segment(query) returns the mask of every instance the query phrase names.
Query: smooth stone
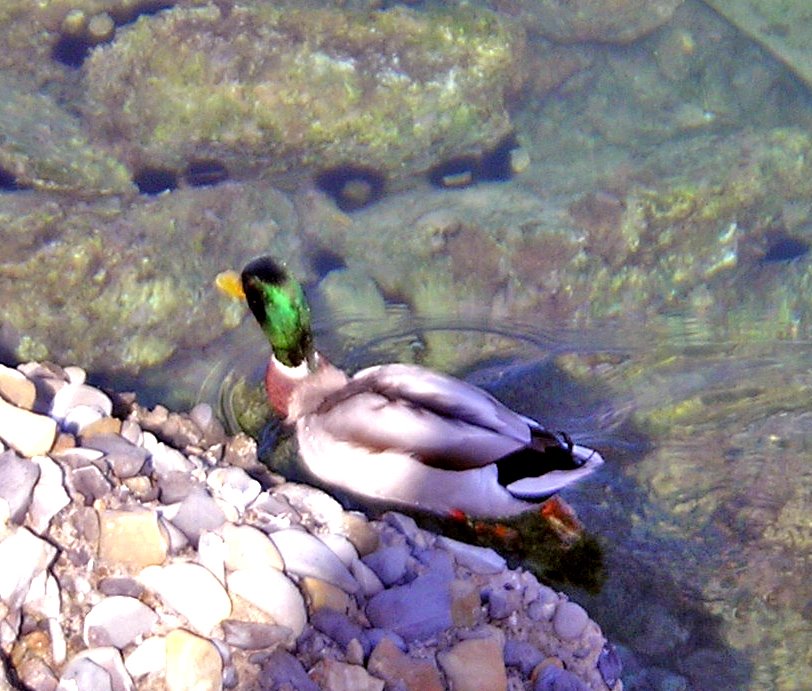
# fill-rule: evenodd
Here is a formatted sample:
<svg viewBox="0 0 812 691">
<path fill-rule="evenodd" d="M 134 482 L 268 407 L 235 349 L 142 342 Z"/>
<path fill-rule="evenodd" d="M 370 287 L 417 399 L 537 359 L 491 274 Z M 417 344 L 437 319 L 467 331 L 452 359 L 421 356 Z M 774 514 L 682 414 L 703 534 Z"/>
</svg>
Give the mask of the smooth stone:
<svg viewBox="0 0 812 691">
<path fill-rule="evenodd" d="M 74 490 L 83 496 L 87 505 L 91 504 L 97 500 L 107 496 L 112 490 L 112 486 L 99 468 L 94 465 L 89 465 L 72 469 L 69 473 L 70 482 Z"/>
<path fill-rule="evenodd" d="M 144 466 L 150 454 L 146 449 L 134 445 L 119 435 L 108 435 L 104 434 L 95 436 L 83 442 L 84 446 L 102 451 L 114 474 L 119 478 L 129 478 L 138 474 Z"/>
<path fill-rule="evenodd" d="M 165 566 L 148 566 L 139 573 L 138 580 L 147 588 L 155 592 L 164 604 L 185 617 L 189 622 L 192 628 L 204 635 L 210 634 L 213 628 L 230 615 L 232 607 L 228 593 L 211 572 L 198 564 L 182 562 L 176 562 Z"/>
<path fill-rule="evenodd" d="M 349 611 L 352 601 L 350 596 L 340 588 L 323 580 L 308 576 L 301 579 L 299 584 L 306 598 L 310 612 L 315 612 L 325 608 L 341 612 Z"/>
<path fill-rule="evenodd" d="M 278 549 L 265 533 L 249 525 L 236 525 L 227 521 L 219 530 L 224 542 L 225 552 L 225 566 L 231 571 L 255 567 L 271 567 L 280 571 L 284 570 L 284 563 Z"/>
<path fill-rule="evenodd" d="M 314 628 L 328 636 L 346 651 L 351 641 L 356 640 L 363 642 L 364 638 L 364 631 L 359 625 L 350 620 L 348 616 L 344 613 L 328 609 L 322 609 L 314 613 L 311 617 L 310 623 Z"/>
<path fill-rule="evenodd" d="M 216 468 L 210 472 L 207 478 L 207 483 L 215 496 L 230 504 L 236 508 L 240 514 L 244 513 L 247 506 L 253 502 L 259 495 L 262 489 L 260 483 L 250 477 L 243 469 L 235 467 Z"/>
<path fill-rule="evenodd" d="M 301 634 L 307 621 L 307 616 L 303 597 L 296 585 L 282 572 L 269 566 L 238 570 L 228 574 L 226 580 L 229 592 L 240 597 L 269 616 L 275 624 L 289 628 L 292 632 L 287 644 L 292 646 Z"/>
<path fill-rule="evenodd" d="M 23 456 L 30 458 L 39 455 L 45 455 L 52 448 L 57 432 L 57 422 L 49 417 L 20 408 L 0 399 L 0 439 Z"/>
<path fill-rule="evenodd" d="M 36 657 L 26 657 L 18 663 L 15 667 L 20 682 L 25 685 L 24 688 L 39 691 L 56 691 L 59 681 L 52 670 L 42 658 Z M 13 688 L 9 686 L 4 688 Z"/>
<path fill-rule="evenodd" d="M 372 597 L 366 605 L 366 614 L 373 626 L 393 631 L 407 641 L 429 638 L 453 625 L 450 574 L 439 571 L 431 571 L 416 578 L 410 583 L 385 590 Z"/>
<path fill-rule="evenodd" d="M 218 691 L 221 687 L 223 661 L 216 647 L 208 640 L 182 629 L 175 629 L 166 636 L 165 642 L 166 654 L 165 681 L 167 691 Z"/>
<path fill-rule="evenodd" d="M 257 622 L 250 622 L 227 619 L 221 623 L 226 643 L 234 647 L 246 650 L 259 650 L 273 647 L 286 642 L 292 633 L 288 627 Z"/>
<path fill-rule="evenodd" d="M 16 369 L 0 364 L 0 397 L 18 408 L 22 408 L 28 410 L 32 410 L 36 399 L 36 388 L 33 382 L 28 379 L 23 373 Z"/>
<path fill-rule="evenodd" d="M 389 638 L 384 637 L 375 647 L 370 655 L 367 667 L 370 673 L 385 680 L 388 688 L 397 688 L 406 691 L 443 691 L 444 687 L 439 671 L 431 661 L 426 659 L 415 659 L 405 653 Z"/>
<path fill-rule="evenodd" d="M 258 681 L 260 689 L 276 689 L 285 688 L 297 691 L 321 691 L 320 687 L 308 676 L 301 662 L 291 654 L 281 649 L 276 649 L 262 662 L 261 677 Z"/>
<path fill-rule="evenodd" d="M 479 589 L 474 582 L 468 580 L 456 579 L 451 582 L 452 612 L 452 618 L 455 626 L 460 627 L 474 627 L 479 620 L 481 613 L 481 599 Z"/>
<path fill-rule="evenodd" d="M 508 638 L 505 643 L 503 654 L 506 665 L 518 668 L 525 677 L 529 677 L 532 670 L 546 657 L 541 651 L 529 642 L 512 638 Z"/>
<path fill-rule="evenodd" d="M 65 507 L 70 503 L 70 498 L 64 487 L 64 477 L 62 468 L 48 456 L 38 456 L 33 459 L 39 469 L 39 478 L 34 488 L 28 513 L 32 529 L 36 532 L 41 534 L 47 530 L 53 518 Z"/>
<path fill-rule="evenodd" d="M 503 619 L 509 616 L 520 608 L 522 603 L 522 592 L 519 590 L 497 586 L 487 590 L 488 610 L 489 616 L 493 619 Z"/>
<path fill-rule="evenodd" d="M 133 598 L 140 598 L 144 591 L 144 587 L 134 579 L 127 577 L 107 577 L 100 580 L 97 587 L 102 594 L 109 596 L 127 596 Z"/>
<path fill-rule="evenodd" d="M 114 420 L 115 418 L 107 417 L 103 411 L 93 406 L 84 405 L 80 405 L 70 409 L 61 421 L 61 429 L 66 432 L 76 435 L 80 435 L 84 438 L 90 439 L 94 434 L 86 434 L 86 430 L 104 420 Z"/>
<path fill-rule="evenodd" d="M 24 606 L 27 613 L 32 614 L 37 614 L 46 619 L 55 621 L 60 617 L 61 601 L 60 587 L 54 576 L 44 570 L 39 573 L 32 579 L 24 601 Z"/>
<path fill-rule="evenodd" d="M 438 536 L 435 544 L 450 552 L 459 564 L 478 574 L 489 575 L 501 573 L 506 568 L 506 560 L 492 549 L 468 544 L 443 536 Z"/>
<path fill-rule="evenodd" d="M 620 678 L 623 667 L 622 661 L 620 656 L 614 645 L 606 642 L 599 656 L 597 663 L 598 669 L 604 681 L 610 688 L 614 687 L 616 681 Z"/>
<path fill-rule="evenodd" d="M 58 389 L 52 399 L 49 414 L 61 423 L 71 410 L 79 405 L 97 408 L 105 416 L 112 416 L 112 400 L 105 394 L 94 387 L 81 383 L 70 383 Z"/>
<path fill-rule="evenodd" d="M 344 509 L 338 501 L 326 493 L 309 485 L 288 482 L 273 489 L 272 496 L 281 495 L 299 515 L 307 515 L 315 522 L 327 528 L 331 532 L 341 533 L 340 529 L 344 524 Z"/>
<path fill-rule="evenodd" d="M 169 541 L 159 526 L 157 512 L 144 510 L 124 511 L 102 510 L 99 514 L 99 558 L 107 563 L 135 569 L 140 569 L 147 566 L 161 564 L 166 560 Z"/>
<path fill-rule="evenodd" d="M 161 502 L 166 505 L 181 502 L 191 493 L 194 488 L 199 487 L 199 482 L 192 477 L 189 472 L 171 471 L 158 477 L 159 497 Z"/>
<path fill-rule="evenodd" d="M 104 646 L 113 646 L 121 650 L 138 637 L 149 632 L 158 621 L 158 615 L 149 607 L 137 599 L 126 596 L 114 596 L 106 598 L 95 605 L 85 616 L 83 632 L 83 638 L 87 647 Z"/>
<path fill-rule="evenodd" d="M 134 679 L 153 673 L 160 673 L 164 671 L 166 663 L 166 645 L 164 637 L 154 636 L 146 639 L 125 656 L 124 660 L 125 668 Z"/>
<path fill-rule="evenodd" d="M 590 687 L 571 672 L 552 665 L 543 669 L 540 674 L 536 677 L 533 687 L 533 691 L 590 691 Z"/>
<path fill-rule="evenodd" d="M 421 548 L 425 548 L 423 533 L 413 518 L 404 514 L 395 511 L 385 512 L 382 518 L 388 524 L 400 532 L 411 544 Z"/>
<path fill-rule="evenodd" d="M 342 562 L 346 567 L 350 568 L 352 563 L 359 557 L 358 552 L 348 538 L 342 535 L 334 533 L 317 534 L 316 537 L 324 543 Z"/>
<path fill-rule="evenodd" d="M 193 546 L 197 547 L 200 536 L 204 531 L 213 531 L 220 527 L 226 520 L 223 512 L 212 496 L 201 486 L 193 488 L 185 499 L 181 502 L 177 512 L 171 520 L 172 524 L 183 532 Z"/>
<path fill-rule="evenodd" d="M 344 514 L 341 529 L 336 532 L 345 536 L 353 545 L 361 557 L 371 553 L 378 549 L 380 542 L 380 538 L 379 534 L 370 524 L 366 517 L 360 514 L 351 512 Z"/>
<path fill-rule="evenodd" d="M 350 566 L 350 571 L 360 586 L 361 593 L 368 598 L 380 592 L 384 589 L 384 585 L 372 569 L 359 559 L 355 559 Z"/>
<path fill-rule="evenodd" d="M 437 660 L 450 682 L 451 687 L 456 691 L 507 691 L 507 677 L 500 644 L 495 638 L 465 639 L 455 645 L 451 649 L 437 653 Z"/>
<path fill-rule="evenodd" d="M 221 583 L 225 583 L 225 547 L 222 538 L 218 535 L 212 532 L 204 532 L 200 537 L 198 544 L 198 550 L 197 559 L 198 563 L 208 569 Z"/>
<path fill-rule="evenodd" d="M 269 537 L 279 551 L 285 566 L 285 571 L 300 576 L 310 576 L 322 579 L 341 588 L 346 592 L 352 594 L 359 590 L 358 584 L 342 561 L 320 540 L 314 536 L 301 530 L 293 529 L 287 529 L 272 533 Z"/>
<path fill-rule="evenodd" d="M 330 659 L 321 659 L 311 670 L 309 675 L 321 688 L 333 691 L 383 691 L 385 682 L 372 676 L 361 666 Z"/>
<path fill-rule="evenodd" d="M 0 454 L 0 497 L 8 503 L 10 520 L 19 525 L 23 523 L 32 501 L 33 490 L 40 476 L 40 468 L 35 461 L 19 457 L 14 451 L 8 450 Z"/>
<path fill-rule="evenodd" d="M 370 567 L 385 586 L 390 586 L 401 580 L 405 576 L 407 563 L 410 552 L 406 545 L 401 544 L 397 545 L 384 546 L 362 558 L 363 563 Z"/>
<path fill-rule="evenodd" d="M 82 440 L 86 441 L 94 437 L 102 435 L 119 435 L 121 431 L 123 423 L 119 418 L 104 416 L 86 425 L 79 430 Z M 131 443 L 135 443 L 128 439 Z"/>
<path fill-rule="evenodd" d="M 139 424 L 133 420 L 128 419 L 121 421 L 120 432 L 121 436 L 131 443 L 137 446 L 143 446 L 143 435 L 142 430 Z"/>
<path fill-rule="evenodd" d="M 160 478 L 171 472 L 175 471 L 188 474 L 195 469 L 195 464 L 179 451 L 162 442 L 158 441 L 154 434 L 147 432 L 143 432 L 143 447 L 150 453 L 151 459 L 151 465 L 156 475 Z"/>
<path fill-rule="evenodd" d="M 91 660 L 86 658 L 79 658 L 71 661 L 63 671 L 57 691 L 77 691 L 81 689 L 92 689 L 96 691 L 113 691 L 112 680 L 109 673 L 102 667 Z"/>
<path fill-rule="evenodd" d="M 72 666 L 85 667 L 84 663 L 90 662 L 107 673 L 111 691 L 134 691 L 134 684 L 125 667 L 119 650 L 113 647 L 97 647 L 83 650 L 78 653 L 68 662 L 60 682 L 60 688 L 63 688 L 63 683 L 69 678 L 68 673 Z M 92 689 L 96 691 L 97 686 L 91 685 L 84 686 L 77 678 L 75 686 L 66 685 L 65 689 Z M 94 669 L 92 673 L 94 677 L 98 674 Z M 102 675 L 97 675 L 102 679 Z"/>
<path fill-rule="evenodd" d="M 584 630 L 589 620 L 587 612 L 579 605 L 570 601 L 563 601 L 558 606 L 553 617 L 553 625 L 555 633 L 563 640 L 572 640 L 578 638 Z"/>
<path fill-rule="evenodd" d="M 74 365 L 68 365 L 63 368 L 64 373 L 70 383 L 78 385 L 85 383 L 87 376 L 86 371 L 81 367 Z"/>
<path fill-rule="evenodd" d="M 44 572 L 56 557 L 57 550 L 48 542 L 39 538 L 26 528 L 13 528 L 0 543 L 0 564 L 4 565 L 0 570 L 0 600 L 11 609 L 16 609 L 22 605 L 35 578 Z M 14 568 L 8 568 L 13 564 Z"/>
</svg>

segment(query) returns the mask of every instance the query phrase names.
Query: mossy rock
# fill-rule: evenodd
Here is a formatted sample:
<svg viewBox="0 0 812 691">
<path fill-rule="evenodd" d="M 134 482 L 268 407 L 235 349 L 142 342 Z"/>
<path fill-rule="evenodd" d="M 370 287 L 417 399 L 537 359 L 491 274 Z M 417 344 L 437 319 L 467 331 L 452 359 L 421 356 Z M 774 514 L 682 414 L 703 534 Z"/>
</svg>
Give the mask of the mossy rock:
<svg viewBox="0 0 812 691">
<path fill-rule="evenodd" d="M 371 13 L 358 13 L 334 7 L 296 7 L 263 2 L 236 4 L 225 14 L 214 4 L 193 8 L 177 8 L 142 18 L 117 32 L 113 43 L 95 50 L 86 64 L 84 112 L 94 133 L 114 145 L 131 167 L 157 166 L 178 170 L 194 159 L 217 159 L 237 177 L 259 173 L 283 177 L 295 170 L 305 174 L 350 162 L 375 167 L 393 180 L 425 170 L 442 158 L 493 146 L 512 129 L 504 100 L 504 91 L 514 88 L 523 48 L 522 38 L 488 10 L 464 8 L 418 12 L 402 7 Z"/>
</svg>

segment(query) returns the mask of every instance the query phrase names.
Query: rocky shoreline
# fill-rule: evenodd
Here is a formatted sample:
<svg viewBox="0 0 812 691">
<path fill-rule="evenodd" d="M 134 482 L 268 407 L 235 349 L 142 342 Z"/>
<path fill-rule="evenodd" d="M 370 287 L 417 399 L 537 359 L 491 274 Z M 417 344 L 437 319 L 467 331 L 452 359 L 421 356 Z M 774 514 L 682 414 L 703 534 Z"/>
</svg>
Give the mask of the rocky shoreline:
<svg viewBox="0 0 812 691">
<path fill-rule="evenodd" d="M 410 517 L 390 511 L 376 521 L 345 509 L 325 492 L 276 476 L 258 461 L 254 441 L 242 435 L 228 437 L 208 404 L 200 404 L 187 414 L 141 407 L 131 394 L 108 394 L 87 384 L 81 368 L 29 363 L 15 369 L 0 365 L 0 636 L 6 678 L 0 688 L 61 689 L 216 689 L 225 688 L 365 690 L 504 689 L 620 691 L 618 655 L 583 608 L 521 569 L 509 569 L 499 554 L 422 530 Z"/>
</svg>

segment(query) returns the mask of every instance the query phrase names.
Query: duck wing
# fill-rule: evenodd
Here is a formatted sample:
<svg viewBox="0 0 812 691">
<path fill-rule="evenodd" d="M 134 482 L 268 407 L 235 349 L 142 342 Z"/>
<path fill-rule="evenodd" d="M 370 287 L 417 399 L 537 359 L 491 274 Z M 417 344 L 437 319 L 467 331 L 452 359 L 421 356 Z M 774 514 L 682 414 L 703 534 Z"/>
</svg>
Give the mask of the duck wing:
<svg viewBox="0 0 812 691">
<path fill-rule="evenodd" d="M 512 411 L 486 392 L 461 380 L 414 365 L 391 364 L 368 368 L 359 372 L 340 390 L 327 396 L 307 422 L 338 440 L 349 442 L 373 451 L 398 450 L 408 453 L 427 465 L 445 469 L 462 470 L 484 466 L 541 443 L 540 451 L 551 446 L 562 446 L 557 436 L 545 430 L 536 422 Z"/>
</svg>

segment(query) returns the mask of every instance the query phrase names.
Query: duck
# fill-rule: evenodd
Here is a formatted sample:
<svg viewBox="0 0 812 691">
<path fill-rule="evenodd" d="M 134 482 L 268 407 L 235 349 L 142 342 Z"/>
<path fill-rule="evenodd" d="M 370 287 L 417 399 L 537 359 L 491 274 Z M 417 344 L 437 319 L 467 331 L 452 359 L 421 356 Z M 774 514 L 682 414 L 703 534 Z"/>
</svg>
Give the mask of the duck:
<svg viewBox="0 0 812 691">
<path fill-rule="evenodd" d="M 221 273 L 216 282 L 225 293 L 244 300 L 272 347 L 263 379 L 269 405 L 295 433 L 302 470 L 317 483 L 362 504 L 449 517 L 488 518 L 512 517 L 533 509 L 561 489 L 592 474 L 604 461 L 598 451 L 575 443 L 567 433 L 548 429 L 536 420 L 513 411 L 484 390 L 455 377 L 414 364 L 392 363 L 367 367 L 350 376 L 316 350 L 311 323 L 311 311 L 301 285 L 283 263 L 267 255 L 251 260 L 238 275 L 233 270 Z"/>
</svg>

